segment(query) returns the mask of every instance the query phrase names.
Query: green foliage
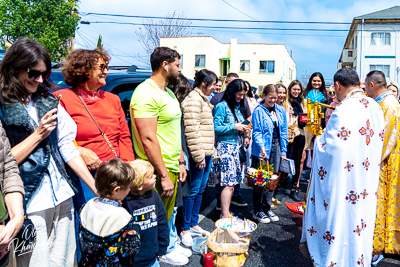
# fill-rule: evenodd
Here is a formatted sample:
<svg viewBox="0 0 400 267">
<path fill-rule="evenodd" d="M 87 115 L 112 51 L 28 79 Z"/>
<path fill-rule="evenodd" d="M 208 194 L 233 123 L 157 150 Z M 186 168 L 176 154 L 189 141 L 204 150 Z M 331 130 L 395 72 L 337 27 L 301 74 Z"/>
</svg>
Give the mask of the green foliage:
<svg viewBox="0 0 400 267">
<path fill-rule="evenodd" d="M 98 48 L 102 48 L 103 47 L 102 42 L 102 37 L 103 36 L 99 35 L 98 42 L 97 41 L 97 46 Z"/>
<path fill-rule="evenodd" d="M 23 36 L 33 39 L 40 43 L 48 49 L 52 57 L 52 61 L 56 62 L 65 57 L 68 52 L 68 43 L 78 25 L 79 17 L 76 11 L 78 1 L 74 0 L 0 0 L 0 45 L 4 48 L 6 38 L 12 42 Z"/>
</svg>

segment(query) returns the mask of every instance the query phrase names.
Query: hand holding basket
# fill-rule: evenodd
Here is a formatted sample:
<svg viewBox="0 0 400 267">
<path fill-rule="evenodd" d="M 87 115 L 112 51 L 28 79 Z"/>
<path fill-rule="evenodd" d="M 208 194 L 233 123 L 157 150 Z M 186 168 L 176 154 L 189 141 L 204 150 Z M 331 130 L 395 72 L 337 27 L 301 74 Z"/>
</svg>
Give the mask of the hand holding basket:
<svg viewBox="0 0 400 267">
<path fill-rule="evenodd" d="M 250 187 L 257 188 L 262 188 L 265 190 L 271 191 L 275 189 L 279 183 L 280 177 L 280 173 L 275 171 L 273 167 L 269 164 L 267 160 L 265 164 L 264 165 L 264 160 L 260 160 L 260 165 L 258 169 L 253 168 L 249 168 L 249 169 L 246 175 L 248 184 Z"/>
</svg>

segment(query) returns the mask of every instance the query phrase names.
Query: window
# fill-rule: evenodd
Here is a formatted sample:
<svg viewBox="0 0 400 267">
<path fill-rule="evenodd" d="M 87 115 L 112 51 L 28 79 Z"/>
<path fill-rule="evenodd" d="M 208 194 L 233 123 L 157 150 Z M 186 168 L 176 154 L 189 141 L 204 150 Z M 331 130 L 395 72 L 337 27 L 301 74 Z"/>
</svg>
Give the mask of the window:
<svg viewBox="0 0 400 267">
<path fill-rule="evenodd" d="M 348 51 L 348 57 L 353 57 L 353 51 Z"/>
<path fill-rule="evenodd" d="M 205 67 L 205 55 L 195 55 L 195 67 Z"/>
<path fill-rule="evenodd" d="M 275 62 L 273 61 L 260 61 L 260 67 L 259 72 L 262 73 L 274 73 L 275 71 Z"/>
<path fill-rule="evenodd" d="M 372 33 L 371 36 L 371 45 L 390 45 L 391 43 L 391 37 L 390 33 Z"/>
<path fill-rule="evenodd" d="M 183 69 L 183 56 L 181 53 L 180 57 L 180 61 L 179 59 L 180 64 L 180 68 Z"/>
<path fill-rule="evenodd" d="M 370 65 L 370 71 L 374 70 L 378 70 L 383 72 L 386 78 L 389 78 L 390 76 L 390 65 Z"/>
<path fill-rule="evenodd" d="M 250 72 L 250 61 L 248 60 L 241 60 L 240 63 L 240 71 L 243 72 Z"/>
<path fill-rule="evenodd" d="M 355 39 L 354 44 L 354 48 L 357 49 L 357 36 L 355 36 L 355 37 L 354 41 Z"/>
</svg>

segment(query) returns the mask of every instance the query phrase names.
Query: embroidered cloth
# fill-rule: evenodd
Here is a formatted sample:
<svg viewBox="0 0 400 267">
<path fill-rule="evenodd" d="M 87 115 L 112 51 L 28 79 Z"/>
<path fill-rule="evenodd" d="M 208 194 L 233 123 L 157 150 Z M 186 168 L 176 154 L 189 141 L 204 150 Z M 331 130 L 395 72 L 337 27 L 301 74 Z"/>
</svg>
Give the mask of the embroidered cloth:
<svg viewBox="0 0 400 267">
<path fill-rule="evenodd" d="M 373 254 L 389 253 L 400 254 L 400 221 L 399 217 L 400 211 L 400 179 L 399 175 L 400 167 L 400 139 L 399 130 L 400 108 L 397 100 L 390 90 L 375 99 L 379 104 L 383 110 L 385 122 L 385 128 L 383 133 L 379 133 L 380 137 L 383 138 L 384 147 L 383 148 L 378 195 L 377 212 L 377 216 L 375 224 L 375 228 L 373 245 L 374 249 Z"/>
<path fill-rule="evenodd" d="M 367 97 L 361 90 L 357 89 L 350 92 L 334 111 L 326 128 L 322 135 L 315 140 L 311 180 L 308 191 L 307 204 L 303 220 L 303 234 L 302 241 L 306 240 L 313 263 L 317 266 L 371 266 L 372 248 L 378 185 L 381 157 L 383 142 L 379 135 L 384 127 L 384 120 L 382 111 L 378 104 L 371 98 Z"/>
</svg>

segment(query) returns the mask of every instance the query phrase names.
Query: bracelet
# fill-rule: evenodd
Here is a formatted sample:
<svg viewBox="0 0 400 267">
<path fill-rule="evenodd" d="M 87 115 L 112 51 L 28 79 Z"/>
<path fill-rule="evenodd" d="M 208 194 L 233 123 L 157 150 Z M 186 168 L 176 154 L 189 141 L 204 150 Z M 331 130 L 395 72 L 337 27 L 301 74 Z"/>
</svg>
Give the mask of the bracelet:
<svg viewBox="0 0 400 267">
<path fill-rule="evenodd" d="M 186 161 L 179 161 L 179 165 L 186 165 Z"/>
<path fill-rule="evenodd" d="M 251 140 L 251 136 L 247 136 L 244 138 L 249 138 L 247 139 Z"/>
</svg>

